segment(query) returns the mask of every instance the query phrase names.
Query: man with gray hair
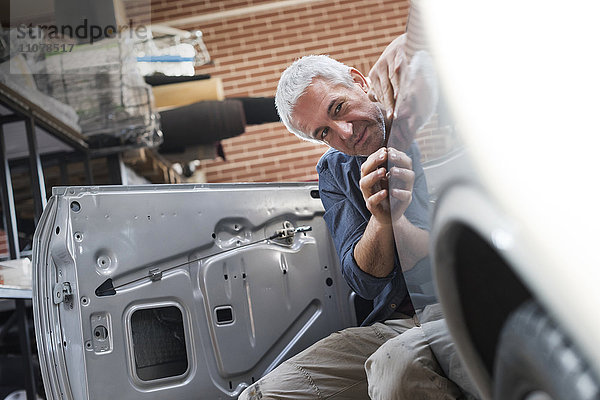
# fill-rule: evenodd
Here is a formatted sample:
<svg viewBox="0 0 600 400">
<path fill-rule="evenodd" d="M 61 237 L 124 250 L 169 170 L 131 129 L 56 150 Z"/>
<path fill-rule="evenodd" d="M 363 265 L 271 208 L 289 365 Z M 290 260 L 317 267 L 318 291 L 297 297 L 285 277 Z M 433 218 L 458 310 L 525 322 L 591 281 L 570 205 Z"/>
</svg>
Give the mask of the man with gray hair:
<svg viewBox="0 0 600 400">
<path fill-rule="evenodd" d="M 284 71 L 278 85 L 275 102 L 281 119 L 290 131 L 305 140 L 328 144 L 332 148 L 324 154 L 317 166 L 320 194 L 325 210 L 324 218 L 331 233 L 340 261 L 343 275 L 352 289 L 363 298 L 373 300 L 373 308 L 360 327 L 347 329 L 333 334 L 286 361 L 244 391 L 238 399 L 368 399 L 457 399 L 465 396 L 437 361 L 414 313 L 402 272 L 421 268 L 428 263 L 428 194 L 418 148 L 413 141 L 414 134 L 428 119 L 434 107 L 419 105 L 418 97 L 398 108 L 394 121 L 383 105 L 369 99 L 369 81 L 357 70 L 323 55 L 300 58 Z M 392 123 L 397 123 L 406 143 L 399 148 L 386 148 Z M 424 325 L 444 323 L 437 314 Z M 392 222 L 388 194 L 396 203 Z M 434 88 L 429 87 L 428 100 L 435 99 Z M 390 180 L 397 182 L 393 187 L 387 188 Z M 435 331 L 438 325 L 432 325 L 430 331 Z"/>
</svg>

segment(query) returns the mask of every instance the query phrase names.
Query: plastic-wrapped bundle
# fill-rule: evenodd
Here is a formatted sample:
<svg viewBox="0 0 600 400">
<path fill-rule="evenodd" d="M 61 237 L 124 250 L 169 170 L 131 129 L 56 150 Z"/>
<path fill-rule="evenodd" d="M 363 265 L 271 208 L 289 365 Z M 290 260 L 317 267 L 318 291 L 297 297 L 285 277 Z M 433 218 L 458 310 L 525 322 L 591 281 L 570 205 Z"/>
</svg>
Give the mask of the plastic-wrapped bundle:
<svg viewBox="0 0 600 400">
<path fill-rule="evenodd" d="M 190 32 L 159 25 L 153 25 L 144 30 L 146 37 L 142 38 L 138 35 L 135 48 L 137 54 L 138 68 L 144 77 L 156 74 L 163 74 L 167 76 L 195 76 L 195 67 L 203 65 L 210 62 L 210 56 L 202 38 L 202 31 Z"/>
<path fill-rule="evenodd" d="M 33 103 L 44 109 L 58 119 L 78 132 L 81 132 L 81 128 L 78 124 L 78 115 L 73 108 L 39 91 L 37 83 L 40 71 L 44 72 L 44 54 L 41 50 L 43 42 L 43 36 L 41 30 L 37 29 L 22 37 L 17 34 L 17 30 L 0 31 L 0 82 L 12 90 L 26 98 Z M 36 51 L 22 51 L 25 49 L 39 49 Z"/>
<path fill-rule="evenodd" d="M 134 144 L 152 146 L 160 144 L 162 137 L 158 128 L 158 121 L 153 108 L 153 99 L 151 87 L 145 83 L 138 70 L 131 40 L 122 34 L 121 38 L 112 38 L 85 45 L 75 45 L 70 52 L 47 54 L 45 60 L 46 83 L 40 88 L 56 99 L 75 108 L 79 116 L 79 123 L 82 128 L 82 133 L 102 144 Z"/>
<path fill-rule="evenodd" d="M 0 64 L 0 82 L 12 90 L 18 93 L 33 103 L 44 109 L 58 119 L 76 131 L 81 133 L 81 128 L 78 124 L 78 116 L 73 108 L 37 90 L 35 83 L 30 72 L 27 68 L 27 64 L 23 56 L 17 55 L 5 62 Z"/>
</svg>

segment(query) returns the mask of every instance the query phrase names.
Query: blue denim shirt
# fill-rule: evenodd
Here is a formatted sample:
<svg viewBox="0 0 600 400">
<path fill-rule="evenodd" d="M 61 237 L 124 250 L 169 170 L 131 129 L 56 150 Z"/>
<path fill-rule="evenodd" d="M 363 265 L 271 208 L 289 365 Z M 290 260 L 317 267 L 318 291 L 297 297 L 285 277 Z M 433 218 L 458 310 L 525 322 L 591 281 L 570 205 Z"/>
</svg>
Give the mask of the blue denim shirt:
<svg viewBox="0 0 600 400">
<path fill-rule="evenodd" d="M 412 307 L 398 258 L 396 253 L 394 269 L 387 277 L 377 278 L 361 270 L 354 259 L 354 247 L 363 235 L 371 215 L 366 206 L 359 186 L 360 168 L 366 157 L 346 155 L 331 148 L 322 157 L 316 166 L 319 177 L 319 192 L 325 211 L 324 218 L 331 234 L 341 263 L 342 273 L 350 287 L 360 296 L 368 300 L 373 300 L 374 308 L 362 324 L 367 325 L 387 319 L 395 310 L 412 315 Z M 407 153 L 412 159 L 415 178 L 412 201 L 404 214 L 413 225 L 423 229 L 429 230 L 428 195 L 424 172 L 420 160 L 420 152 L 414 141 Z M 425 257 L 419 264 L 430 261 Z"/>
</svg>

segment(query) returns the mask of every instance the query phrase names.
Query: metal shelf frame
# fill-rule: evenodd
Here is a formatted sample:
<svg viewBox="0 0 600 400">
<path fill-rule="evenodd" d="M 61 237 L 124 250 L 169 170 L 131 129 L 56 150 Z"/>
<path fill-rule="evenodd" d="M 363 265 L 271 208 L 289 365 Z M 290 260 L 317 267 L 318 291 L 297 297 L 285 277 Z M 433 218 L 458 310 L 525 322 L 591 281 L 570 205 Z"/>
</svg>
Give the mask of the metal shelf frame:
<svg viewBox="0 0 600 400">
<path fill-rule="evenodd" d="M 83 161 L 86 184 L 92 185 L 94 177 L 90 160 L 102 157 L 106 159 L 111 184 L 123 184 L 123 166 L 122 153 L 141 146 L 128 145 L 91 149 L 86 137 L 50 114 L 39 105 L 34 103 L 0 82 L 0 104 L 11 112 L 0 116 L 0 200 L 4 218 L 3 223 L 7 238 L 10 259 L 16 259 L 30 255 L 31 251 L 20 251 L 14 193 L 10 169 L 20 170 L 27 168 L 30 172 L 34 206 L 34 226 L 37 225 L 47 201 L 44 174 L 44 165 L 59 165 L 61 184 L 68 185 L 68 162 L 74 160 Z M 17 324 L 19 328 L 21 353 L 24 358 L 25 370 L 25 387 L 28 400 L 36 399 L 35 381 L 29 332 L 29 324 L 26 313 L 27 302 L 32 296 L 31 290 L 0 287 L 0 299 L 12 299 L 15 303 L 15 310 L 5 325 Z M 9 161 L 5 139 L 4 124 L 22 122 L 26 135 L 29 156 L 22 159 Z M 73 149 L 73 152 L 40 156 L 36 134 L 36 127 L 40 128 Z M 169 183 L 177 182 L 173 167 L 165 167 L 168 174 Z M 6 332 L 6 328 L 0 325 L 0 339 Z"/>
<path fill-rule="evenodd" d="M 33 103 L 6 86 L 0 83 L 0 103 L 13 113 L 0 116 L 0 177 L 1 203 L 4 216 L 4 225 L 7 236 L 9 255 L 11 259 L 17 259 L 21 257 L 18 239 L 18 232 L 11 173 L 6 150 L 6 145 L 3 127 L 6 123 L 23 122 L 26 131 L 29 154 L 29 165 L 35 210 L 34 222 L 36 226 L 47 201 L 43 170 L 34 127 L 39 127 L 84 155 L 85 159 L 86 176 L 91 179 L 92 174 L 89 161 L 89 147 L 84 136 L 63 123 L 37 105 Z M 15 312 L 8 323 L 17 323 L 20 334 L 20 345 L 25 367 L 25 380 L 24 384 L 28 400 L 36 399 L 36 394 L 31 345 L 29 333 L 29 323 L 26 313 L 26 300 L 32 298 L 32 291 L 25 289 L 0 288 L 0 299 L 13 299 L 15 303 Z"/>
</svg>

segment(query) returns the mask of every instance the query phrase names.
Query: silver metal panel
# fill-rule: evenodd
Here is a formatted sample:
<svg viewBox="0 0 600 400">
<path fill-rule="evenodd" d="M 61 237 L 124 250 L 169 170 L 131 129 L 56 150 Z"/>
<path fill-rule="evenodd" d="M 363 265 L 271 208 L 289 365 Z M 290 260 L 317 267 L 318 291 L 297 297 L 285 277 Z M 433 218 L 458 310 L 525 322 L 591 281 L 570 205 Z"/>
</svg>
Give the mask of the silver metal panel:
<svg viewBox="0 0 600 400">
<path fill-rule="evenodd" d="M 322 218 L 322 202 L 310 194 L 318 189 L 315 184 L 223 184 L 217 185 L 156 185 L 129 187 L 86 187 L 56 188 L 36 232 L 34 255 L 34 302 L 39 351 L 48 399 L 85 399 L 111 398 L 126 399 L 234 399 L 245 387 L 265 374 L 281 362 L 332 332 L 355 324 L 351 292 L 343 280 L 330 236 Z M 188 367 L 173 375 L 147 380 L 138 377 L 131 318 L 135 311 L 172 305 L 181 311 L 184 336 L 177 338 L 184 346 Z M 295 233 L 290 239 L 264 239 L 300 226 L 310 226 L 312 231 Z M 114 294 L 103 295 L 99 287 L 111 278 Z M 169 355 L 168 349 L 159 345 L 151 356 Z"/>
</svg>

